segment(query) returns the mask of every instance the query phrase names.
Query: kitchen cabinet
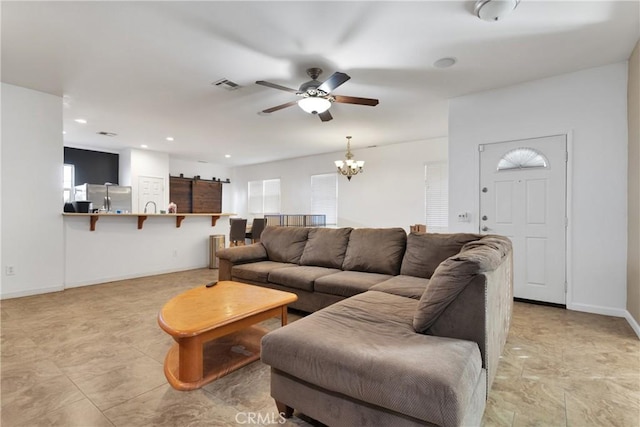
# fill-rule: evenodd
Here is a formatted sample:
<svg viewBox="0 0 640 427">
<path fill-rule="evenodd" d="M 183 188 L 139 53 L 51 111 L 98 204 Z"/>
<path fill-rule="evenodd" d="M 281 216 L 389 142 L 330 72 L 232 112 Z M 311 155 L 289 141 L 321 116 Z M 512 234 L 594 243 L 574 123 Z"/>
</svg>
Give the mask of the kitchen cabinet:
<svg viewBox="0 0 640 427">
<path fill-rule="evenodd" d="M 177 213 L 204 213 L 221 212 L 222 204 L 222 182 L 198 179 L 194 178 L 170 177 L 170 201 L 177 205 Z"/>
</svg>

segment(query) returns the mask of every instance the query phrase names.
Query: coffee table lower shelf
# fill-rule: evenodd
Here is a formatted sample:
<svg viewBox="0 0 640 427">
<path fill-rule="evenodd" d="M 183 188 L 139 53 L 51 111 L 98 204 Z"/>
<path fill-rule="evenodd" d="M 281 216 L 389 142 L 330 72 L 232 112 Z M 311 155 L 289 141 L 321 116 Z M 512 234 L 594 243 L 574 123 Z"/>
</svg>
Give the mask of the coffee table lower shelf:
<svg viewBox="0 0 640 427">
<path fill-rule="evenodd" d="M 178 343 L 174 344 L 167 354 L 164 365 L 164 372 L 168 381 L 173 388 L 184 391 L 193 390 L 201 387 L 259 359 L 261 339 L 269 330 L 258 326 L 252 326 L 205 343 L 203 347 L 203 374 L 201 379 L 191 382 L 187 382 L 179 380 L 179 357 L 180 347 Z"/>
</svg>

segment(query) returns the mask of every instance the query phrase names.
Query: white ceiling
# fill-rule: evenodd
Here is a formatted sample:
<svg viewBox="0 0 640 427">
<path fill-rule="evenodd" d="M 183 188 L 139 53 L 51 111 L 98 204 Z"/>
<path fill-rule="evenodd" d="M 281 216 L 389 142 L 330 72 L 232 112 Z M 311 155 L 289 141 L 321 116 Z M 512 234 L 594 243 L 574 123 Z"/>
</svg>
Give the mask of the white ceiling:
<svg viewBox="0 0 640 427">
<path fill-rule="evenodd" d="M 345 150 L 345 135 L 353 135 L 352 148 L 428 139 L 447 135 L 448 98 L 628 59 L 640 35 L 639 1 L 522 1 L 515 11 L 501 22 L 485 22 L 473 16 L 473 1 L 353 2 L 306 1 L 302 2 L 184 2 L 1 2 L 1 81 L 64 97 L 64 145 L 114 150 L 146 144 L 151 150 L 165 151 L 177 157 L 227 165 L 240 165 Z M 316 66 L 325 69 L 320 81 L 339 70 L 352 76 L 334 94 L 380 99 L 377 107 L 332 104 L 333 121 L 324 122 L 294 106 L 265 116 L 258 111 L 296 99 L 295 95 L 254 84 L 259 79 L 294 88 L 309 79 L 304 69 Z M 432 64 L 441 57 L 455 57 L 459 62 L 450 69 L 436 69 Z M 231 92 L 211 84 L 224 77 L 242 86 Z M 99 131 L 116 132 L 116 138 L 97 135 Z M 84 125 L 73 122 L 77 117 L 89 121 Z"/>
</svg>

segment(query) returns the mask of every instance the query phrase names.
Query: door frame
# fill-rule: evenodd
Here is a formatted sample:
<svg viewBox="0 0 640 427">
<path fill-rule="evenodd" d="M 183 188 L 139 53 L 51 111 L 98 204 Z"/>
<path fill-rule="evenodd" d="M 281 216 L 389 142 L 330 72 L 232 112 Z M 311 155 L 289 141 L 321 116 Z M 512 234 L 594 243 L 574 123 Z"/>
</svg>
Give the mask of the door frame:
<svg viewBox="0 0 640 427">
<path fill-rule="evenodd" d="M 562 131 L 557 131 L 530 136 L 518 136 L 513 138 L 481 143 L 477 144 L 477 191 L 477 204 L 478 208 L 477 223 L 477 233 L 481 233 L 481 225 L 480 212 L 481 202 L 480 198 L 481 192 L 481 146 L 496 143 L 503 143 L 521 140 L 543 138 L 557 136 L 565 136 L 566 140 L 567 159 L 566 166 L 565 212 L 566 216 L 565 239 L 565 278 L 566 282 L 565 297 L 565 305 L 567 309 L 575 309 L 573 302 L 573 247 L 572 243 L 573 239 L 573 164 L 573 129 Z"/>
</svg>

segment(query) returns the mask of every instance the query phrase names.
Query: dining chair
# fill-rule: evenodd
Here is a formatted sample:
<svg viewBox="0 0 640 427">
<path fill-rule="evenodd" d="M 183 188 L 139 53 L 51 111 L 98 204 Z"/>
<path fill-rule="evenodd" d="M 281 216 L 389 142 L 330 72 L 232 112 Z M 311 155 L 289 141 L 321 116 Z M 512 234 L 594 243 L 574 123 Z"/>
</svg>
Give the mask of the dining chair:
<svg viewBox="0 0 640 427">
<path fill-rule="evenodd" d="M 255 243 L 260 241 L 260 237 L 266 225 L 266 218 L 254 218 L 251 227 L 250 235 L 251 243 Z"/>
<path fill-rule="evenodd" d="M 230 236 L 229 241 L 231 246 L 245 245 L 245 239 L 247 219 L 237 218 L 230 218 Z"/>
</svg>

